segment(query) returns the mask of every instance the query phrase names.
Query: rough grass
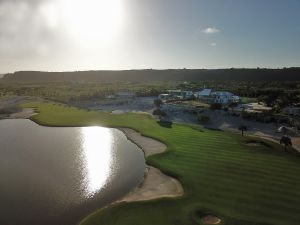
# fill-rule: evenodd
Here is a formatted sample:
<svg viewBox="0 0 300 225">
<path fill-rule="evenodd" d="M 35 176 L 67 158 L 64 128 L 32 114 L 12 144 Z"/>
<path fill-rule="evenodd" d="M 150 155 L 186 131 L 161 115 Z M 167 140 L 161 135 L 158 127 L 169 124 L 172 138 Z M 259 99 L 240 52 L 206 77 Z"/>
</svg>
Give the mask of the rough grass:
<svg viewBox="0 0 300 225">
<path fill-rule="evenodd" d="M 176 124 L 169 126 L 161 126 L 149 116 L 136 114 L 113 115 L 105 113 L 93 112 L 57 105 L 42 103 L 32 103 L 23 105 L 29 107 L 35 106 L 41 114 L 35 115 L 32 119 L 40 124 L 52 126 L 79 126 L 84 125 L 121 126 L 130 127 L 147 135 L 163 141 L 168 145 L 168 152 L 148 158 L 148 163 L 157 167 L 165 172 L 178 178 L 183 185 L 185 192 L 183 197 L 176 199 L 165 199 L 143 202 L 130 203 L 115 205 L 99 210 L 82 221 L 81 225 L 155 225 L 189 225 L 201 223 L 197 216 L 199 212 L 203 214 L 210 213 L 222 219 L 222 224 L 239 225 L 267 224 L 282 225 L 292 225 L 299 224 L 300 218 L 300 160 L 297 156 L 283 152 L 282 147 L 273 143 L 254 147 L 245 145 L 247 138 L 224 132 L 209 130 L 200 130 L 194 127 Z"/>
<path fill-rule="evenodd" d="M 242 103 L 247 104 L 249 103 L 253 103 L 257 102 L 257 98 L 243 97 L 242 98 Z"/>
</svg>

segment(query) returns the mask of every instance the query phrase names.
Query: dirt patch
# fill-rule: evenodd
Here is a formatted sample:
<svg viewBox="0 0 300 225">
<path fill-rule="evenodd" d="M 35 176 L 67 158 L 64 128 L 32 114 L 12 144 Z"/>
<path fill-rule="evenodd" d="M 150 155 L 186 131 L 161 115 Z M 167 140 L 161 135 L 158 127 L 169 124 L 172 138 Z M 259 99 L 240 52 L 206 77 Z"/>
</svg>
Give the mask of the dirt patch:
<svg viewBox="0 0 300 225">
<path fill-rule="evenodd" d="M 136 187 L 133 191 L 118 201 L 116 202 L 123 202 L 142 201 L 155 199 L 165 197 L 175 197 L 182 196 L 184 192 L 183 188 L 179 181 L 162 173 L 161 171 L 154 167 L 148 166 L 145 175 L 144 179 L 140 186 Z M 146 157 L 155 154 L 161 153 L 165 151 L 167 146 L 160 142 L 156 140 L 143 136 L 135 131 L 131 129 L 125 128 L 119 128 L 124 132 L 128 138 L 142 148 Z"/>
<path fill-rule="evenodd" d="M 219 224 L 221 221 L 221 219 L 213 215 L 206 215 L 201 218 L 201 219 L 204 224 Z"/>
<path fill-rule="evenodd" d="M 35 114 L 35 110 L 32 108 L 26 108 L 24 109 L 20 112 L 18 112 L 10 114 L 9 118 L 12 119 L 28 119 L 33 115 Z"/>
</svg>

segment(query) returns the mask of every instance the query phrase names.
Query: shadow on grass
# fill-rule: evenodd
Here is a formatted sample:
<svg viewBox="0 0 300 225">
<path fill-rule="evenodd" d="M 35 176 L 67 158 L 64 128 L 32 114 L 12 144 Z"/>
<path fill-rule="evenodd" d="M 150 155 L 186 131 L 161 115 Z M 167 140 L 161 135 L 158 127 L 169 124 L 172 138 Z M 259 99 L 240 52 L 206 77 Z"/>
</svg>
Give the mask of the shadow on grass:
<svg viewBox="0 0 300 225">
<path fill-rule="evenodd" d="M 248 139 L 244 141 L 244 144 L 251 146 L 263 146 L 268 148 L 272 148 L 272 145 L 264 141 L 260 140 L 250 139 Z"/>
<path fill-rule="evenodd" d="M 210 130 L 215 131 L 219 131 L 223 132 L 223 130 L 218 128 L 210 127 L 204 126 L 204 128 Z"/>
<path fill-rule="evenodd" d="M 172 128 L 172 124 L 174 124 L 170 121 L 158 121 L 157 123 L 161 126 L 167 128 Z"/>
</svg>

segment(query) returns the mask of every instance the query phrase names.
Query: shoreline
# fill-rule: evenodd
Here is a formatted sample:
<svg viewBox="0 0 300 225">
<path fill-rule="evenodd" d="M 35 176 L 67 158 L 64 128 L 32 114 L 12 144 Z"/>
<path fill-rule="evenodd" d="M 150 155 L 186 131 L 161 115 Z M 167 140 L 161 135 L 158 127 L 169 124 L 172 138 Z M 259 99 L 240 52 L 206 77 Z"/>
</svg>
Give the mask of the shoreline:
<svg viewBox="0 0 300 225">
<path fill-rule="evenodd" d="M 144 177 L 141 181 L 137 186 L 132 188 L 131 191 L 122 197 L 112 202 L 107 205 L 96 210 L 96 211 L 117 204 L 122 203 L 126 203 L 142 201 L 146 201 L 158 199 L 163 198 L 173 198 L 180 197 L 184 195 L 184 190 L 180 182 L 176 179 L 167 175 L 162 172 L 157 168 L 150 166 L 146 164 L 145 173 Z M 128 140 L 132 142 L 136 145 L 143 151 L 145 160 L 149 156 L 165 152 L 167 148 L 167 146 L 161 142 L 152 138 L 146 137 L 140 133 L 134 130 L 129 128 L 119 127 L 114 127 L 114 129 L 118 129 L 125 135 Z M 37 111 L 33 108 L 26 108 L 21 111 L 17 113 L 10 114 L 6 119 L 30 119 Z M 87 215 L 83 218 L 77 223 L 79 225 L 90 215 L 94 213 L 95 211 Z M 32 121 L 39 125 L 41 124 Z"/>
<path fill-rule="evenodd" d="M 23 108 L 22 111 L 10 114 L 7 118 L 8 119 L 30 119 L 34 114 L 35 116 L 36 112 L 34 108 Z"/>
<path fill-rule="evenodd" d="M 167 197 L 178 197 L 183 196 L 184 192 L 182 185 L 179 181 L 163 173 L 158 169 L 154 167 L 150 166 L 146 164 L 146 169 L 145 176 L 141 184 L 134 188 L 133 190 L 123 197 L 114 203 L 129 202 L 144 201 L 157 199 Z M 127 138 L 141 148 L 145 155 L 145 159 L 149 156 L 165 152 L 167 146 L 161 142 L 151 138 L 143 136 L 138 132 L 132 129 L 128 128 L 117 128 L 125 134 Z"/>
<path fill-rule="evenodd" d="M 183 196 L 184 190 L 180 182 L 176 179 L 165 174 L 158 169 L 152 166 L 146 164 L 145 175 L 143 179 L 139 185 L 135 187 L 127 194 L 121 198 L 111 203 L 106 206 L 123 202 L 131 202 L 152 200 L 166 197 L 173 198 Z M 115 129 L 119 130 L 125 135 L 127 139 L 135 144 L 143 151 L 145 160 L 152 155 L 159 154 L 165 152 L 167 148 L 167 146 L 161 142 L 152 138 L 146 137 L 140 133 L 130 128 L 116 127 Z M 23 108 L 22 111 L 8 115 L 7 119 L 30 119 L 37 111 L 33 108 Z"/>
</svg>

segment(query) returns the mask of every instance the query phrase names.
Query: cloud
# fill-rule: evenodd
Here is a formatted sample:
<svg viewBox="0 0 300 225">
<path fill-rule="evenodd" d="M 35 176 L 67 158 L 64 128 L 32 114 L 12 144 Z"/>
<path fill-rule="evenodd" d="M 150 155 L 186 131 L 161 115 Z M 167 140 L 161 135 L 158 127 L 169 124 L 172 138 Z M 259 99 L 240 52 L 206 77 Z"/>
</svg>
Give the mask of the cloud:
<svg viewBox="0 0 300 225">
<path fill-rule="evenodd" d="M 61 34 L 61 27 L 52 27 L 47 18 L 47 13 L 44 9 L 46 4 L 51 2 L 47 0 L 0 0 L 0 58 L 6 57 L 16 59 L 21 58 L 19 59 L 29 58 L 33 56 L 39 57 L 42 55 L 46 55 L 51 52 L 56 53 L 62 48 L 61 41 L 65 39 Z"/>
<path fill-rule="evenodd" d="M 221 31 L 215 27 L 209 27 L 201 31 L 204 33 L 207 34 L 213 34 L 218 33 Z"/>
<path fill-rule="evenodd" d="M 216 47 L 218 45 L 216 43 L 212 43 L 210 44 L 212 47 Z"/>
</svg>

